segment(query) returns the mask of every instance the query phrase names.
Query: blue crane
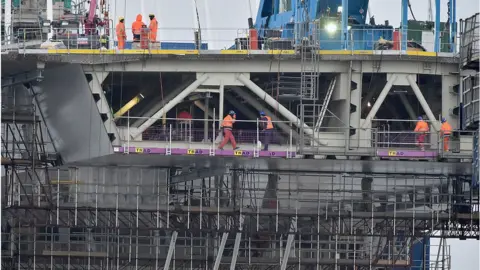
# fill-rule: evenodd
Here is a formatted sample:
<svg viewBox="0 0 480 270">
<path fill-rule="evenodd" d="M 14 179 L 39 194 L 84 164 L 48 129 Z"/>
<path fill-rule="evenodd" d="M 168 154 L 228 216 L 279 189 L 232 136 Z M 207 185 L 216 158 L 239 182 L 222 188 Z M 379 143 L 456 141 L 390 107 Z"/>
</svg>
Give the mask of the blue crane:
<svg viewBox="0 0 480 270">
<path fill-rule="evenodd" d="M 388 40 L 393 40 L 393 27 L 389 25 L 376 25 L 369 21 L 367 25 L 366 16 L 369 0 L 261 0 L 257 14 L 254 27 L 257 31 L 260 40 L 273 49 L 277 46 L 285 48 L 285 44 L 294 40 L 294 45 L 298 45 L 301 40 L 307 38 L 319 40 L 320 49 L 347 49 L 362 50 L 373 49 L 376 41 L 382 38 Z M 408 18 L 409 0 L 401 0 L 401 36 L 406 37 L 408 29 Z M 450 40 L 453 44 L 456 34 L 455 15 L 456 0 L 450 0 L 448 8 L 450 26 Z M 440 12 L 436 12 L 435 21 L 435 52 L 440 51 Z M 401 50 L 407 51 L 407 42 L 406 38 L 401 38 Z M 285 42 L 281 45 L 275 45 L 268 41 L 275 38 L 277 42 Z M 435 0 L 436 11 L 440 11 L 440 0 Z"/>
</svg>

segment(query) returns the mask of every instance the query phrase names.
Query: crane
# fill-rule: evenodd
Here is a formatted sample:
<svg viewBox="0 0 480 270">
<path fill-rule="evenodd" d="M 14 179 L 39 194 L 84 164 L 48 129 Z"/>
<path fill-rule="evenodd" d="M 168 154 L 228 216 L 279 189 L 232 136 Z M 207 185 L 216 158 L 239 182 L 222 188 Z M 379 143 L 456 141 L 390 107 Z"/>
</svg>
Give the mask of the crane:
<svg viewBox="0 0 480 270">
<path fill-rule="evenodd" d="M 393 40 L 393 27 L 387 24 L 376 26 L 373 19 L 367 25 L 366 17 L 369 6 L 369 0 L 267 0 L 261 0 L 257 14 L 254 27 L 258 33 L 259 43 L 272 49 L 280 48 L 287 49 L 288 44 L 298 45 L 299 41 L 306 38 L 317 40 L 320 44 L 320 49 L 329 50 L 347 49 L 362 50 L 368 50 L 376 48 L 373 42 L 381 39 L 388 40 Z M 402 21 L 400 27 L 401 35 L 401 50 L 406 52 L 408 45 L 407 38 L 408 24 L 409 0 L 401 0 L 401 15 Z M 454 43 L 456 32 L 456 0 L 450 0 L 448 4 L 450 28 L 450 41 Z M 440 52 L 440 0 L 435 0 L 435 51 Z"/>
</svg>

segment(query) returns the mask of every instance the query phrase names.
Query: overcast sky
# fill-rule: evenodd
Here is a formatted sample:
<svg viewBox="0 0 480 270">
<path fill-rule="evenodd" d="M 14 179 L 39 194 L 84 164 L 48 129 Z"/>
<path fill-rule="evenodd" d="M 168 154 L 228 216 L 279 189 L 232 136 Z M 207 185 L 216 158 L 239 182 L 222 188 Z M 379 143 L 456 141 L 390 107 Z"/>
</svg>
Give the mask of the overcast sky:
<svg viewBox="0 0 480 270">
<path fill-rule="evenodd" d="M 144 22 L 148 23 L 147 15 L 153 12 L 157 17 L 159 27 L 165 29 L 159 31 L 159 37 L 162 41 L 193 42 L 193 30 L 196 20 L 194 6 L 194 0 L 143 0 L 143 11 L 141 0 L 118 0 L 111 2 L 111 15 L 116 21 L 119 16 L 125 16 L 126 25 L 128 29 L 138 13 L 142 13 L 144 17 Z M 241 30 L 247 28 L 247 18 L 251 16 L 255 19 L 260 0 L 197 0 L 199 8 L 199 14 L 202 31 L 203 40 L 209 40 L 209 46 L 219 49 L 231 45 L 236 37 L 245 36 L 246 32 Z M 451 246 L 452 260 L 452 270 L 476 270 L 480 269 L 479 259 L 480 255 L 479 241 L 447 240 Z M 370 0 L 370 13 L 375 16 L 377 24 L 383 23 L 385 20 L 389 20 L 391 25 L 398 27 L 400 23 L 400 16 L 401 0 Z M 479 0 L 457 0 L 457 19 L 469 17 L 479 11 Z M 428 20 L 428 0 L 415 0 L 411 2 L 414 14 L 417 20 Z M 441 0 L 441 17 L 444 22 L 447 17 L 447 0 Z M 435 10 L 433 6 L 433 16 L 435 16 Z M 412 19 L 410 13 L 408 18 Z"/>
</svg>

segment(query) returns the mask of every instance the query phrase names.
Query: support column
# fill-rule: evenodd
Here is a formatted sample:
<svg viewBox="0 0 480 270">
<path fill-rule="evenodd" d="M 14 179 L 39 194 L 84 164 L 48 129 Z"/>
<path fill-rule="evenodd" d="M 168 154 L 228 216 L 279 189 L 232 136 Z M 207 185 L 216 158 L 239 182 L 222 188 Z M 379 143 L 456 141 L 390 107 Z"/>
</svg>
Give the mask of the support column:
<svg viewBox="0 0 480 270">
<path fill-rule="evenodd" d="M 392 75 L 379 95 L 379 96 L 376 101 L 366 118 L 361 128 L 365 128 L 371 121 L 375 116 L 381 105 L 385 99 L 388 93 L 397 79 L 397 75 L 396 74 L 392 74 Z"/>
<path fill-rule="evenodd" d="M 286 270 L 287 264 L 289 259 L 290 253 L 295 236 L 294 232 L 295 233 L 297 229 L 297 219 L 295 216 L 292 220 L 291 224 L 290 233 L 287 238 L 287 244 L 286 242 L 285 252 L 283 253 L 283 257 L 281 263 L 281 270 Z"/>
<path fill-rule="evenodd" d="M 146 112 L 141 116 L 145 117 L 150 117 L 156 113 L 156 112 L 162 108 L 162 106 L 170 101 L 178 95 L 187 87 L 192 83 L 195 81 L 184 80 L 178 87 L 174 88 L 162 101 L 162 97 L 156 98 L 146 106 L 152 107 Z M 130 126 L 134 127 L 138 127 L 146 121 L 144 118 L 139 118 Z M 153 103 L 154 105 L 151 104 L 150 103 Z"/>
<path fill-rule="evenodd" d="M 133 139 L 142 133 L 159 119 L 165 113 L 166 113 L 199 87 L 203 83 L 208 79 L 209 75 L 208 74 L 204 74 L 174 98 L 166 104 L 163 108 L 158 111 L 151 117 L 146 122 L 139 126 L 137 130 L 132 130 L 130 135 Z"/>
<path fill-rule="evenodd" d="M 229 94 L 226 94 L 225 97 L 226 100 L 234 107 L 244 114 L 248 119 L 256 119 L 258 116 L 253 111 L 249 109 L 239 102 L 239 101 Z M 252 103 L 250 104 L 254 107 L 255 107 Z M 244 91 L 242 89 L 238 88 L 239 89 L 242 91 Z M 272 120 L 274 120 L 272 116 Z M 222 118 L 219 119 L 223 119 L 223 116 Z M 246 96 L 241 96 L 244 97 Z"/>
<path fill-rule="evenodd" d="M 405 94 L 404 93 L 400 93 L 399 96 L 401 101 L 405 107 L 406 110 L 411 120 L 416 120 L 417 116 L 414 111 Z"/>
<path fill-rule="evenodd" d="M 53 0 L 47 0 L 47 19 L 50 23 L 50 25 L 53 21 Z M 48 39 L 51 39 L 53 36 L 53 28 L 54 27 L 50 26 L 50 30 L 48 34 Z"/>
<path fill-rule="evenodd" d="M 238 258 L 239 247 L 240 245 L 242 232 L 243 230 L 243 225 L 245 216 L 244 215 L 240 215 L 239 222 L 239 232 L 236 233 L 235 241 L 234 246 L 232 257 L 231 265 L 230 266 L 230 270 L 235 270 L 237 258 Z M 243 206 L 244 205 L 240 206 L 243 207 Z"/>
<path fill-rule="evenodd" d="M 454 130 L 460 128 L 460 120 L 458 116 L 453 115 L 453 110 L 459 106 L 458 99 L 458 94 L 453 91 L 453 87 L 458 84 L 459 77 L 456 75 L 442 75 L 442 94 L 441 92 L 442 99 L 441 106 L 442 104 L 441 111 L 442 117 L 445 117 Z M 462 93 L 459 94 L 462 95 Z"/>
<path fill-rule="evenodd" d="M 169 270 L 172 256 L 175 248 L 176 241 L 178 234 L 177 230 L 176 232 L 175 230 L 172 234 L 168 251 L 164 266 L 164 270 Z"/>
<path fill-rule="evenodd" d="M 5 38 L 7 46 L 9 44 L 10 44 L 12 33 L 12 0 L 5 0 L 4 5 L 5 14 L 4 17 Z M 51 0 L 46 1 L 51 4 Z"/>
<path fill-rule="evenodd" d="M 195 106 L 196 106 L 200 109 L 205 112 L 205 111 L 208 111 L 208 118 L 209 117 L 213 119 L 214 117 L 213 112 L 209 107 L 208 110 L 207 109 L 206 107 L 201 101 L 197 100 L 193 102 Z"/>
<path fill-rule="evenodd" d="M 450 46 L 450 51 L 452 52 L 456 52 L 456 37 L 457 31 L 456 12 L 456 0 L 450 0 L 449 4 L 450 4 L 449 8 L 450 10 L 449 14 L 450 30 L 450 42 L 449 40 Z"/>
<path fill-rule="evenodd" d="M 439 124 L 430 108 L 421 91 L 416 83 L 416 79 L 411 75 L 407 75 L 407 79 L 411 87 L 427 116 L 432 125 L 436 131 L 439 131 Z"/>
<path fill-rule="evenodd" d="M 102 86 L 103 82 L 109 74 L 109 72 L 90 72 L 92 73 L 86 73 L 93 77 L 89 83 L 90 89 L 93 95 L 96 102 L 97 107 L 101 116 L 104 121 L 104 123 L 106 130 L 109 135 L 114 137 L 113 143 L 117 143 L 120 138 L 117 125 L 114 121 L 114 117 L 112 113 L 112 110 L 104 93 Z"/>
<path fill-rule="evenodd" d="M 348 29 L 348 0 L 342 0 L 342 21 L 341 19 L 342 34 L 341 38 L 342 44 L 342 48 L 346 50 L 347 49 L 348 49 L 349 40 Z"/>
<path fill-rule="evenodd" d="M 279 103 L 249 79 L 242 74 L 238 75 L 238 80 L 246 86 L 255 94 L 263 100 L 273 108 L 277 108 L 278 112 L 282 114 L 287 120 L 291 122 L 295 125 L 300 128 L 303 126 L 304 132 L 308 135 L 314 137 L 314 130 L 304 123 L 302 123 L 300 119 L 292 113 L 289 110 Z M 318 140 L 318 143 L 322 145 L 327 145 L 325 141 Z"/>
<path fill-rule="evenodd" d="M 363 77 L 362 73 L 353 72 L 352 70 L 351 78 L 350 105 L 350 112 L 349 125 L 350 129 L 346 133 L 349 139 L 346 147 L 350 148 L 353 147 L 359 147 L 362 142 L 359 139 L 359 133 L 362 132 L 358 130 L 360 127 L 361 115 L 362 109 L 361 105 Z M 365 141 L 365 140 L 362 135 L 362 140 Z"/>
<path fill-rule="evenodd" d="M 401 14 L 402 18 L 401 23 L 401 50 L 404 52 L 408 51 L 407 50 L 407 45 L 408 25 L 408 1 L 410 0 L 402 0 L 401 9 Z"/>
<path fill-rule="evenodd" d="M 274 113 L 260 104 L 257 100 L 252 97 L 244 90 L 238 87 L 233 89 L 248 103 L 253 106 L 256 110 L 260 111 L 264 111 L 267 115 L 271 116 L 272 120 L 278 123 L 275 123 L 281 130 L 287 134 L 290 134 L 291 127 L 287 124 L 283 122 L 278 122 L 282 120 L 277 117 Z M 227 99 L 231 104 L 237 108 L 243 108 L 245 107 L 235 99 L 227 95 Z M 258 115 L 254 113 L 249 112 L 244 114 L 251 119 L 257 119 Z M 292 135 L 296 140 L 300 137 L 298 133 L 293 129 Z"/>
<path fill-rule="evenodd" d="M 224 117 L 224 86 L 223 81 L 220 82 L 219 93 L 219 109 L 218 116 L 219 122 L 216 126 L 220 127 L 222 123 L 222 121 Z"/>
<path fill-rule="evenodd" d="M 214 270 L 218 270 L 219 268 L 226 242 L 228 238 L 228 233 L 226 232 L 224 232 L 222 236 L 221 242 L 219 247 L 215 262 L 213 269 Z"/>
<path fill-rule="evenodd" d="M 434 51 L 438 53 L 439 51 L 440 53 L 440 36 L 441 38 L 440 31 L 441 31 L 440 26 L 440 13 L 441 7 L 440 9 L 441 3 L 441 1 L 439 0 L 435 0 L 435 32 Z"/>
<path fill-rule="evenodd" d="M 208 133 L 209 121 L 208 117 L 209 103 L 210 93 L 205 93 L 205 102 L 204 119 L 204 137 L 203 141 L 206 142 L 208 141 Z"/>
</svg>

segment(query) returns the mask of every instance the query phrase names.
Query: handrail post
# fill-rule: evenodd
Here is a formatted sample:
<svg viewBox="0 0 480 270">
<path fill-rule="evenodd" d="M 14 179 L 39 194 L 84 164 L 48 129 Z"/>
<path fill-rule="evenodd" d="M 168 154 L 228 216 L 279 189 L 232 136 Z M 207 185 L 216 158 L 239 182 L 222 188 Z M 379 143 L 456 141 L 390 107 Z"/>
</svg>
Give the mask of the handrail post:
<svg viewBox="0 0 480 270">
<path fill-rule="evenodd" d="M 130 125 L 129 112 L 128 110 L 127 119 L 127 137 L 128 135 L 127 139 L 128 137 L 127 142 L 127 146 L 128 152 L 127 152 L 129 155 L 130 145 L 130 137 L 131 137 L 130 133 L 131 135 L 130 130 Z"/>
<path fill-rule="evenodd" d="M 259 120 L 257 116 L 256 123 L 256 140 L 255 147 L 253 148 L 257 149 L 258 147 L 258 151 L 260 151 L 259 142 L 260 142 L 259 135 Z"/>
</svg>

